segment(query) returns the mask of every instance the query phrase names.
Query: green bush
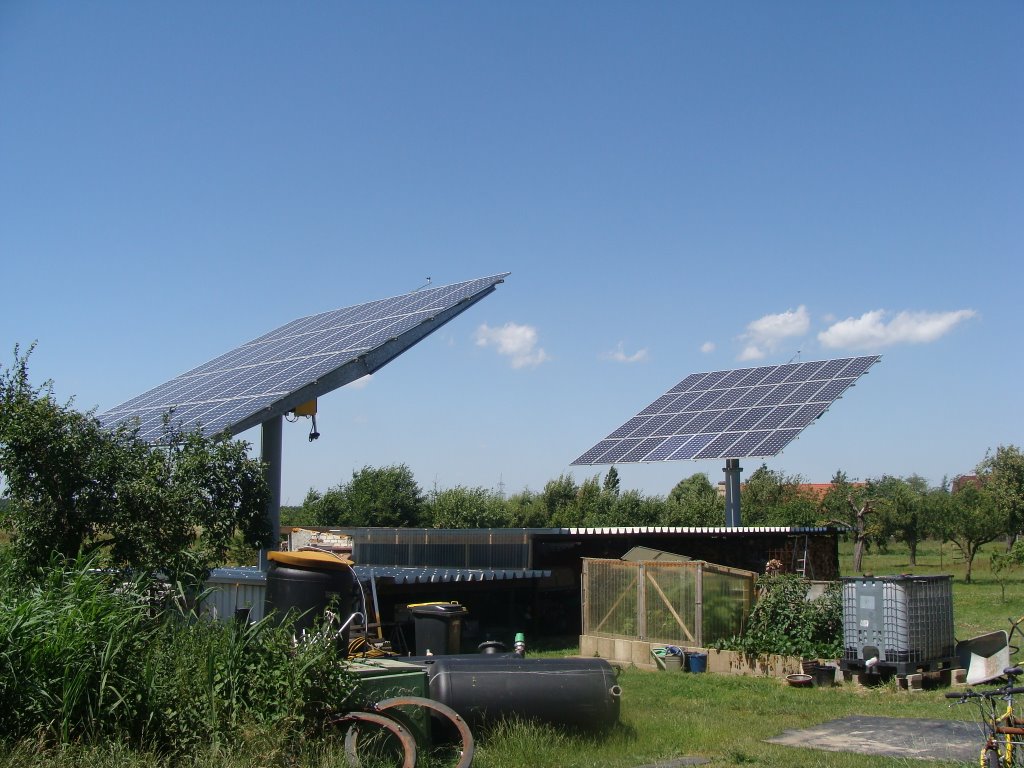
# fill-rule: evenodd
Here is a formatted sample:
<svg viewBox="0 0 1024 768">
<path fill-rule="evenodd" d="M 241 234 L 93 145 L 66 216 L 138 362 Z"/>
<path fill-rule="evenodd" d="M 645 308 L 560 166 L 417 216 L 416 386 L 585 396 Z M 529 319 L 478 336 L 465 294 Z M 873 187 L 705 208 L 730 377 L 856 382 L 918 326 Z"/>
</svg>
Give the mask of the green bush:
<svg viewBox="0 0 1024 768">
<path fill-rule="evenodd" d="M 809 658 L 838 658 L 842 653 L 842 606 L 841 587 L 838 582 L 831 584 L 824 594 L 813 600 L 807 600 L 808 582 L 799 576 L 792 574 L 767 574 L 759 577 L 757 584 L 757 600 L 742 634 L 718 643 L 716 647 L 756 655 L 771 653 Z"/>
<path fill-rule="evenodd" d="M 278 741 L 298 740 L 321 729 L 328 716 L 343 711 L 356 685 L 344 670 L 341 649 L 326 635 L 294 644 L 291 624 L 275 625 L 266 620 L 252 624 L 214 622 L 172 607 L 156 608 L 146 582 L 91 569 L 87 560 L 71 563 L 54 562 L 35 583 L 15 581 L 9 561 L 0 562 L 0 740 L 36 739 L 45 743 L 98 743 L 106 739 L 120 739 L 165 753 L 183 754 L 199 745 L 228 745 L 272 732 Z M 181 590 L 172 590 L 170 606 L 188 605 Z"/>
</svg>

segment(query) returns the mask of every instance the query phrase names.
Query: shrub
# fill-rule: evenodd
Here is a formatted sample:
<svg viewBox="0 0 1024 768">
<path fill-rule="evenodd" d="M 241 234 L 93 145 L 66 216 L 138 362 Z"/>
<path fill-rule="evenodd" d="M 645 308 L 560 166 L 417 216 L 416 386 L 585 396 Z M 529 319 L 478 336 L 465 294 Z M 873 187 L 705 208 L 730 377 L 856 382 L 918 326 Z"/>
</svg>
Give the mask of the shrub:
<svg viewBox="0 0 1024 768">
<path fill-rule="evenodd" d="M 842 654 L 842 605 L 841 588 L 838 582 L 831 584 L 823 595 L 813 600 L 807 600 L 808 582 L 795 574 L 768 574 L 760 576 L 757 582 L 758 599 L 748 619 L 747 626 L 742 634 L 716 644 L 721 648 L 756 655 L 772 653 L 799 656 L 803 658 L 836 658 Z"/>
<path fill-rule="evenodd" d="M 272 731 L 277 741 L 294 741 L 318 730 L 329 715 L 342 712 L 355 687 L 352 677 L 343 671 L 341 648 L 325 632 L 296 644 L 288 621 L 278 627 L 266 620 L 252 624 L 213 622 L 187 610 L 155 609 L 145 581 L 91 569 L 89 560 L 66 563 L 56 560 L 37 583 L 15 581 L 9 558 L 0 564 L 0 740 L 36 739 L 46 743 L 93 743 L 117 739 L 170 754 L 184 754 L 201 744 L 230 745 Z M 171 590 L 171 606 L 185 606 L 189 602 L 180 590 Z"/>
</svg>

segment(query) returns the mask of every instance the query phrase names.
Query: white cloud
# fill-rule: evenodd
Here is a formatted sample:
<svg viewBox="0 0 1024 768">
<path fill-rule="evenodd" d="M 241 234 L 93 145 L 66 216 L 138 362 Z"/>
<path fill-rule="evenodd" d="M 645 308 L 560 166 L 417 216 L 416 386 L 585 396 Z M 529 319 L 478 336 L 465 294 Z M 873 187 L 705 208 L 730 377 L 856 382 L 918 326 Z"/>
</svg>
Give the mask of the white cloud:
<svg viewBox="0 0 1024 768">
<path fill-rule="evenodd" d="M 537 346 L 538 336 L 535 327 L 508 322 L 499 328 L 493 328 L 485 324 L 478 327 L 474 336 L 476 344 L 483 347 L 495 346 L 499 354 L 510 357 L 512 368 L 534 367 L 550 359 L 544 349 Z"/>
<path fill-rule="evenodd" d="M 827 348 L 877 348 L 901 343 L 914 344 L 934 342 L 963 321 L 975 317 L 977 313 L 973 310 L 964 309 L 950 312 L 917 312 L 901 311 L 888 320 L 890 313 L 885 310 L 868 311 L 858 318 L 850 318 L 837 322 L 818 334 L 818 340 Z"/>
<path fill-rule="evenodd" d="M 642 348 L 632 354 L 627 354 L 624 350 L 624 343 L 620 341 L 617 345 L 616 349 L 602 354 L 600 358 L 622 363 L 633 363 L 645 361 L 648 357 L 648 352 L 646 348 Z"/>
<path fill-rule="evenodd" d="M 785 339 L 801 336 L 808 332 L 810 325 L 810 318 L 804 305 L 800 305 L 796 310 L 788 310 L 782 313 L 766 315 L 749 323 L 746 332 L 739 337 L 746 345 L 738 359 L 743 360 L 751 360 L 763 358 L 766 354 L 775 350 Z"/>
<path fill-rule="evenodd" d="M 347 384 L 346 387 L 350 389 L 365 389 L 370 383 L 372 378 L 372 374 L 368 374 Z"/>
<path fill-rule="evenodd" d="M 714 351 L 716 347 L 715 343 L 710 341 L 706 341 L 701 345 L 700 350 L 703 354 L 708 354 Z"/>
</svg>

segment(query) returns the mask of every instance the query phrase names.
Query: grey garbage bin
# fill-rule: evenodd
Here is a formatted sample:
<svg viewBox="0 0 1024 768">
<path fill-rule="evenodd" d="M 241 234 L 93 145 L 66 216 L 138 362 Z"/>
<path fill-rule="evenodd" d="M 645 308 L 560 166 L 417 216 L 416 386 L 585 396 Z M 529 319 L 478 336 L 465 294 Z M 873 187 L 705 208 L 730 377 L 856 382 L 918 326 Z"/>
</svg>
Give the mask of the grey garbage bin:
<svg viewBox="0 0 1024 768">
<path fill-rule="evenodd" d="M 457 654 L 461 651 L 462 619 L 468 612 L 467 608 L 456 602 L 433 602 L 430 603 L 411 604 L 407 606 L 413 618 L 415 637 L 416 656 L 425 656 L 428 652 L 434 655 L 448 655 Z"/>
</svg>

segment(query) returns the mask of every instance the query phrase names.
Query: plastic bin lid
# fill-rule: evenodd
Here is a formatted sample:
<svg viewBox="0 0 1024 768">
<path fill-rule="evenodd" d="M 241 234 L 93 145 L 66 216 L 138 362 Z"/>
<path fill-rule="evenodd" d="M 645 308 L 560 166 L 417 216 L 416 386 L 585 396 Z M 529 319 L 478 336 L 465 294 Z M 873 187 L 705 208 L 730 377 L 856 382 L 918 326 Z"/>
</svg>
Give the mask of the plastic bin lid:
<svg viewBox="0 0 1024 768">
<path fill-rule="evenodd" d="M 457 602 L 454 601 L 450 602 L 431 602 L 406 605 L 413 614 L 444 614 L 467 613 L 468 609 Z"/>
<path fill-rule="evenodd" d="M 320 570 L 347 570 L 352 564 L 352 560 L 343 555 L 319 551 L 269 551 L 267 555 L 268 559 L 286 566 Z"/>
</svg>

